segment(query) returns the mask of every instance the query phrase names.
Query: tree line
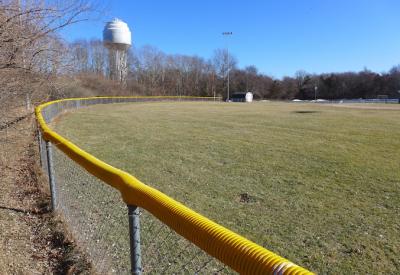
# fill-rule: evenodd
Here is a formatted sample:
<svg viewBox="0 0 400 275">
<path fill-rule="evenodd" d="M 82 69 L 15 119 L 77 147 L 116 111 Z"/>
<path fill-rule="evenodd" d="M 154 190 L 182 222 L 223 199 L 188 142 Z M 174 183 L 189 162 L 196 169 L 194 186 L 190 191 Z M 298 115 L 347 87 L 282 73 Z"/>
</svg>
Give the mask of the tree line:
<svg viewBox="0 0 400 275">
<path fill-rule="evenodd" d="M 87 18 L 86 14 L 94 10 L 91 1 L 75 0 L 60 2 L 27 1 L 5 0 L 0 2 L 0 94 L 1 104 L 17 96 L 34 95 L 41 91 L 45 91 L 58 97 L 62 96 L 59 79 L 78 79 L 80 83 L 100 94 L 182 95 L 205 96 L 219 96 L 226 97 L 228 68 L 230 73 L 230 92 L 253 92 L 256 99 L 314 99 L 315 97 L 327 99 L 358 98 L 375 98 L 381 95 L 385 95 L 390 98 L 396 98 L 400 89 L 400 66 L 396 66 L 384 73 L 376 73 L 366 69 L 356 72 L 313 74 L 302 71 L 296 72 L 294 76 L 289 76 L 278 79 L 260 72 L 254 65 L 239 69 L 236 57 L 229 55 L 225 49 L 216 49 L 210 58 L 177 54 L 167 54 L 151 45 L 138 48 L 131 48 L 128 53 L 128 75 L 126 87 L 121 87 L 107 80 L 108 70 L 108 53 L 101 40 L 81 40 L 70 43 L 63 41 L 58 35 L 58 30 Z M 79 96 L 80 90 L 77 86 L 76 91 L 74 95 Z M 63 82 L 70 84 L 69 80 Z"/>
<path fill-rule="evenodd" d="M 236 57 L 231 55 L 224 49 L 217 49 L 211 58 L 207 59 L 197 56 L 167 54 L 152 46 L 145 46 L 137 49 L 133 48 L 128 51 L 128 79 L 126 88 L 132 93 L 148 95 L 179 95 L 206 96 L 221 96 L 226 98 L 227 90 L 227 80 L 228 68 L 230 68 L 230 92 L 252 92 L 257 99 L 271 99 L 284 100 L 297 98 L 305 100 L 317 98 L 330 99 L 375 98 L 382 96 L 386 96 L 390 98 L 397 98 L 400 87 L 400 66 L 396 66 L 384 73 L 376 73 L 366 69 L 359 72 L 312 74 L 302 71 L 296 72 L 294 76 L 288 76 L 278 79 L 259 72 L 255 66 L 248 66 L 244 68 L 238 68 Z M 90 75 L 94 75 L 101 78 L 106 76 L 108 72 L 107 61 L 107 51 L 104 47 L 101 40 L 80 40 L 68 45 L 71 60 L 75 62 L 73 74 L 83 77 Z"/>
</svg>

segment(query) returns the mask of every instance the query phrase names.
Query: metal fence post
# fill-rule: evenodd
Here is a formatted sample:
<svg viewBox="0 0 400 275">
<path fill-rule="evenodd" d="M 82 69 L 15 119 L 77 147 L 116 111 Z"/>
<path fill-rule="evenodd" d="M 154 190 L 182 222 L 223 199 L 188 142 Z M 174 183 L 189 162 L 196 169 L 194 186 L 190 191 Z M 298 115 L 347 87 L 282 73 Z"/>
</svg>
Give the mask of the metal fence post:
<svg viewBox="0 0 400 275">
<path fill-rule="evenodd" d="M 43 152 L 42 149 L 43 151 L 42 144 L 42 139 L 40 130 L 38 128 L 37 135 L 38 133 L 38 138 L 39 152 L 40 166 L 42 169 L 43 165 L 42 152 Z"/>
<path fill-rule="evenodd" d="M 56 207 L 56 200 L 55 183 L 54 166 L 52 154 L 52 146 L 50 142 L 48 141 L 46 141 L 47 160 L 48 170 L 49 181 L 50 185 L 51 197 L 51 202 L 52 210 L 55 211 Z"/>
<path fill-rule="evenodd" d="M 132 275 L 142 275 L 141 257 L 140 236 L 140 222 L 139 217 L 140 213 L 138 207 L 133 205 L 128 205 L 129 228 L 130 242 L 130 248 L 131 270 Z"/>
</svg>

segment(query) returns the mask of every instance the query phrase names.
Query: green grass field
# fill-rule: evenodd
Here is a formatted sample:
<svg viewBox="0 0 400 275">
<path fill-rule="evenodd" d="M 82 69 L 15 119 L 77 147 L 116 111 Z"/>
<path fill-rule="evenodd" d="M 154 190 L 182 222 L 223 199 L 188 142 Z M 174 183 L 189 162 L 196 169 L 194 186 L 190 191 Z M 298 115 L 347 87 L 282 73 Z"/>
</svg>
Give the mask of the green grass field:
<svg viewBox="0 0 400 275">
<path fill-rule="evenodd" d="M 92 106 L 69 113 L 57 121 L 55 130 L 97 157 L 134 175 L 145 183 L 158 189 L 206 216 L 302 266 L 319 273 L 344 274 L 348 273 L 371 274 L 384 273 L 399 274 L 400 267 L 400 107 L 391 104 L 392 110 L 345 108 L 324 105 L 261 102 L 249 104 L 230 103 L 161 102 L 105 105 Z"/>
</svg>

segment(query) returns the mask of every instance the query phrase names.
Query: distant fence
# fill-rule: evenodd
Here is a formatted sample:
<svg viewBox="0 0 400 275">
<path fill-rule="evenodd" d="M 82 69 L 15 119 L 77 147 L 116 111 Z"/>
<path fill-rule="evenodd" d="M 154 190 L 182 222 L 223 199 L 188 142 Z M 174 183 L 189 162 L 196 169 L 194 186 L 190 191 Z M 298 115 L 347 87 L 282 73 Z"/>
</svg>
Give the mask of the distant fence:
<svg viewBox="0 0 400 275">
<path fill-rule="evenodd" d="M 378 98 L 374 99 L 349 99 L 333 100 L 330 102 L 335 103 L 399 103 L 399 99 L 395 98 Z"/>
<path fill-rule="evenodd" d="M 310 100 L 294 100 L 292 101 L 299 102 L 308 102 L 327 103 L 339 104 L 354 103 L 380 103 L 391 104 L 400 103 L 400 99 L 396 98 L 384 98 L 364 99 L 360 98 L 358 99 L 338 99 L 328 100 L 324 99 Z"/>
<path fill-rule="evenodd" d="M 66 111 L 92 105 L 152 101 L 214 101 L 216 98 L 184 97 L 98 97 L 57 100 L 36 107 L 36 115 L 39 127 L 39 145 L 42 168 L 49 178 L 53 210 L 60 214 L 80 247 L 86 252 L 96 272 L 103 274 L 140 274 L 144 273 L 163 274 L 231 274 L 237 272 L 244 274 L 313 274 L 304 269 L 208 219 L 157 190 L 144 184 L 133 176 L 94 157 L 52 130 L 49 125 L 55 117 Z"/>
</svg>

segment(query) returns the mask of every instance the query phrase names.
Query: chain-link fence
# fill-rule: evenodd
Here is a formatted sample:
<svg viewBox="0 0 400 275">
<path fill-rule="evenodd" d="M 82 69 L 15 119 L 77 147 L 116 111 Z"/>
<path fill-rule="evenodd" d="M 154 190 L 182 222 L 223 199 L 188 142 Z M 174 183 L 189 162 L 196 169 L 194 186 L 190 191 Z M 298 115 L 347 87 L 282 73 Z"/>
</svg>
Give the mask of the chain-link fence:
<svg viewBox="0 0 400 275">
<path fill-rule="evenodd" d="M 124 192 L 113 187 L 113 180 L 104 182 L 98 178 L 107 177 L 102 174 L 108 172 L 88 173 L 93 168 L 83 165 L 75 155 L 73 151 L 61 150 L 69 145 L 61 138 L 53 138 L 51 143 L 46 135 L 39 135 L 40 158 L 43 170 L 48 175 L 52 197 L 52 205 L 54 209 L 64 220 L 70 232 L 80 248 L 85 252 L 92 264 L 95 272 L 102 274 L 139 274 L 143 273 L 154 274 L 231 274 L 235 271 L 208 254 L 222 255 L 220 259 L 229 259 L 230 263 L 235 261 L 241 262 L 235 270 L 252 270 L 252 260 L 254 264 L 254 270 L 263 270 L 256 266 L 265 264 L 271 272 L 290 271 L 291 266 L 295 266 L 297 271 L 305 271 L 286 260 L 274 255 L 270 252 L 257 247 L 250 242 L 232 234 L 218 231 L 213 224 L 206 225 L 216 231 L 215 236 L 202 236 L 204 247 L 213 246 L 216 239 L 232 244 L 231 248 L 223 246 L 217 246 L 215 250 L 207 253 L 188 240 L 188 234 L 177 233 L 168 226 L 169 220 L 161 221 L 148 211 L 133 205 L 126 205 L 123 199 Z M 43 119 L 40 123 L 48 124 L 58 115 L 67 110 L 97 104 L 143 101 L 182 100 L 216 100 L 212 98 L 196 98 L 133 97 L 129 98 L 99 98 L 64 100 L 58 101 L 42 106 L 39 112 Z M 232 254 L 236 247 L 243 247 L 243 257 L 251 260 L 242 260 L 240 253 Z M 193 232 L 189 225 L 179 224 L 182 232 Z M 168 216 L 161 207 L 156 211 L 163 215 Z M 197 222 L 195 217 L 189 217 L 187 221 Z M 199 228 L 199 235 L 203 234 Z M 179 205 L 173 207 L 180 209 Z M 264 253 L 267 257 L 263 260 Z"/>
<path fill-rule="evenodd" d="M 39 135 L 40 153 L 41 161 L 44 172 L 54 178 L 54 184 L 51 188 L 54 207 L 62 217 L 67 225 L 70 232 L 76 240 L 81 249 L 86 252 L 92 263 L 95 271 L 101 274 L 130 274 L 130 240 L 128 208 L 122 200 L 120 193 L 115 189 L 90 174 L 56 147 L 48 143 Z M 180 236 L 145 210 L 133 209 L 132 215 L 139 214 L 140 226 L 141 269 L 144 273 L 161 274 L 179 273 L 202 274 L 210 274 L 229 273 L 226 267 L 185 239 Z M 51 106 L 43 114 L 47 124 L 60 113 L 71 108 L 77 108 L 93 104 L 103 104 L 117 102 L 128 102 L 133 100 L 116 98 L 110 99 L 101 98 L 90 101 L 67 102 L 55 107 Z M 53 173 L 49 173 L 48 156 L 51 158 L 50 167 Z M 148 101 L 156 99 L 145 98 L 136 100 Z M 138 228 L 132 228 L 135 232 Z"/>
<path fill-rule="evenodd" d="M 129 273 L 130 263 L 130 249 L 128 208 L 122 200 L 119 192 L 88 173 L 65 155 L 58 149 L 53 147 L 53 156 L 55 180 L 56 208 L 62 215 L 72 234 L 76 238 L 77 242 L 90 258 L 95 270 L 99 273 L 124 274 Z M 145 210 L 139 209 L 141 255 L 143 272 L 157 274 L 164 273 L 179 273 L 186 271 L 191 274 L 213 274 L 225 271 L 224 267 L 219 264 L 205 253 L 170 229 Z"/>
</svg>

